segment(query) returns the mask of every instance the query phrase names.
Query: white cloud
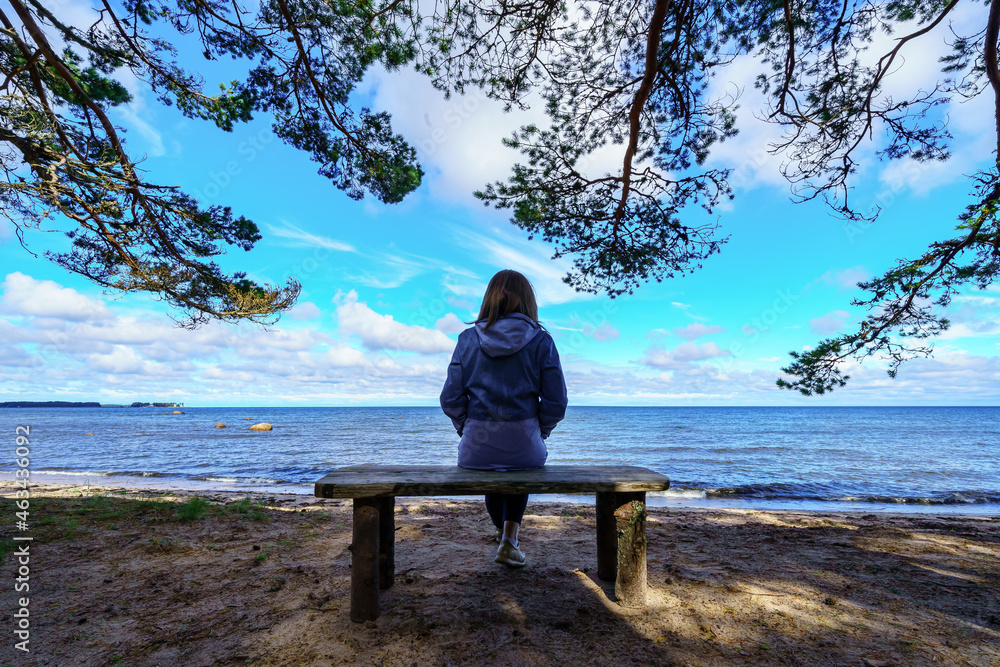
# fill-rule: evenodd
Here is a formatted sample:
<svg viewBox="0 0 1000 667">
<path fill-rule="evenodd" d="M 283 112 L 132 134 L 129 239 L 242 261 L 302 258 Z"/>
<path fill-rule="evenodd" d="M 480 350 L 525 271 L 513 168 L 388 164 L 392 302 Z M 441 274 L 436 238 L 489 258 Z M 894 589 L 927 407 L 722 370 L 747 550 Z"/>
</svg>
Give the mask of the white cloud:
<svg viewBox="0 0 1000 667">
<path fill-rule="evenodd" d="M 657 346 L 652 346 L 646 350 L 645 356 L 638 362 L 642 364 L 648 366 L 672 369 L 679 369 L 686 368 L 691 362 L 733 355 L 730 351 L 722 349 L 714 342 L 708 342 L 700 344 L 693 342 L 685 342 L 670 350 Z"/>
<path fill-rule="evenodd" d="M 718 325 L 709 325 L 699 322 L 695 322 L 686 326 L 675 329 L 674 334 L 687 341 L 692 341 L 704 336 L 725 332 L 725 328 Z"/>
<path fill-rule="evenodd" d="M 316 304 L 310 301 L 297 303 L 292 309 L 288 311 L 287 316 L 293 320 L 305 320 L 314 319 L 321 316 L 322 312 Z"/>
<path fill-rule="evenodd" d="M 550 329 L 569 331 L 575 332 L 584 336 L 589 337 L 598 342 L 606 342 L 619 339 L 621 335 L 617 328 L 607 322 L 597 325 L 585 323 L 580 326 L 568 326 L 550 325 Z M 575 346 L 571 341 L 561 343 L 566 346 L 567 342 L 575 348 L 583 342 L 581 338 L 577 337 Z M 574 319 L 574 325 L 577 321 Z"/>
<path fill-rule="evenodd" d="M 448 313 L 434 323 L 434 328 L 446 334 L 455 334 L 465 330 L 468 326 L 463 322 L 453 313 Z"/>
<path fill-rule="evenodd" d="M 59 318 L 74 321 L 83 321 L 109 318 L 110 312 L 104 303 L 85 296 L 73 289 L 63 287 L 54 281 L 46 280 L 38 280 L 19 272 L 14 272 L 7 275 L 0 287 L 3 291 L 3 296 L 0 300 L 0 308 L 7 315 L 24 315 Z"/>
<path fill-rule="evenodd" d="M 329 349 L 325 356 L 325 361 L 337 367 L 353 367 L 364 366 L 366 361 L 365 355 L 359 350 L 350 347 L 346 345 L 337 345 Z"/>
<path fill-rule="evenodd" d="M 473 192 L 483 188 L 487 183 L 507 178 L 520 153 L 502 145 L 501 140 L 522 125 L 532 122 L 545 124 L 544 103 L 535 104 L 532 110 L 504 113 L 501 103 L 489 100 L 482 91 L 471 86 L 464 95 L 454 94 L 447 101 L 442 91 L 435 89 L 426 76 L 408 70 L 389 73 L 379 68 L 371 68 L 359 88 L 361 94 L 374 94 L 374 108 L 387 111 L 392 115 L 393 129 L 403 135 L 417 149 L 418 159 L 425 170 L 430 193 L 435 198 L 474 204 Z"/>
<path fill-rule="evenodd" d="M 36 357 L 31 355 L 20 345 L 0 344 L 0 366 L 15 367 L 27 367 L 38 366 L 42 364 L 41 360 Z"/>
<path fill-rule="evenodd" d="M 673 353 L 674 358 L 681 361 L 695 361 L 724 356 L 731 356 L 731 352 L 721 349 L 715 342 L 708 342 L 699 344 L 692 342 L 685 342 L 674 348 Z"/>
<path fill-rule="evenodd" d="M 233 382 L 250 383 L 260 378 L 255 374 L 230 367 L 221 367 L 212 365 L 201 369 L 201 377 L 209 379 L 221 380 Z"/>
<path fill-rule="evenodd" d="M 830 312 L 823 316 L 809 320 L 810 329 L 813 334 L 820 335 L 827 335 L 835 332 L 842 328 L 850 317 L 848 311 L 838 310 Z"/>
<path fill-rule="evenodd" d="M 603 323 L 593 328 L 592 332 L 584 331 L 593 337 L 595 341 L 604 342 L 620 339 L 620 331 L 609 323 Z"/>
<path fill-rule="evenodd" d="M 88 366 L 95 371 L 114 374 L 147 374 L 153 370 L 153 365 L 145 360 L 132 349 L 121 345 L 115 345 L 112 352 L 105 354 L 91 354 L 87 359 Z"/>
<path fill-rule="evenodd" d="M 405 324 L 394 320 L 392 315 L 376 313 L 363 302 L 359 302 L 357 292 L 352 290 L 345 295 L 340 291 L 334 299 L 340 331 L 346 334 L 358 336 L 367 350 L 385 350 L 406 351 L 428 354 L 443 352 L 451 352 L 455 343 L 440 331 L 419 326 Z"/>
<path fill-rule="evenodd" d="M 857 283 L 863 281 L 867 280 L 870 274 L 864 266 L 856 266 L 841 270 L 833 269 L 826 272 L 815 281 L 836 287 L 841 290 L 848 290 L 857 289 Z"/>
<path fill-rule="evenodd" d="M 710 167 L 733 169 L 729 181 L 735 189 L 748 190 L 761 186 L 780 186 L 787 189 L 787 181 L 780 171 L 782 158 L 769 153 L 770 147 L 781 139 L 782 129 L 776 124 L 767 122 L 757 117 L 768 106 L 768 99 L 752 84 L 758 73 L 767 70 L 751 55 L 742 55 L 737 57 L 711 80 L 706 95 L 707 99 L 731 103 L 733 97 L 738 97 L 739 108 L 735 112 L 739 134 L 713 146 L 706 165 Z"/>
<path fill-rule="evenodd" d="M 200 404 L 274 404 L 278 401 L 295 404 L 323 401 L 327 404 L 349 403 L 408 402 L 407 397 L 438 396 L 447 364 L 441 357 L 425 364 L 410 356 L 390 356 L 383 352 L 364 352 L 315 329 L 267 328 L 211 322 L 193 331 L 174 326 L 163 313 L 138 310 L 129 316 L 110 315 L 104 320 L 78 321 L 54 315 L 0 319 L 0 395 L 37 401 L 53 396 L 110 402 L 130 402 L 150 395 Z M 404 326 L 384 316 L 363 309 L 355 303 L 354 324 L 369 325 L 368 340 L 402 349 L 414 348 L 418 351 L 449 351 L 454 343 L 438 330 Z M 31 284 L 60 298 L 49 300 L 50 305 L 68 295 L 78 300 L 81 295 L 60 285 L 34 280 Z M 30 354 L 21 344 L 34 344 L 38 348 Z"/>
</svg>

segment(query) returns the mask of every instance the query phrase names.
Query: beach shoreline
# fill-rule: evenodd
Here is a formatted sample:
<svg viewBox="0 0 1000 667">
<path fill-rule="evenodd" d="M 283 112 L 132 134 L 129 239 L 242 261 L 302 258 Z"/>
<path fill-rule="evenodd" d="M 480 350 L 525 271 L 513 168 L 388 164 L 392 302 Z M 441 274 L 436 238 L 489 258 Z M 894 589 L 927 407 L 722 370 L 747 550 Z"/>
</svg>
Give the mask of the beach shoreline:
<svg viewBox="0 0 1000 667">
<path fill-rule="evenodd" d="M 520 537 L 529 565 L 520 571 L 492 563 L 493 531 L 480 499 L 399 498 L 396 504 L 396 582 L 381 594 L 382 616 L 363 625 L 349 622 L 351 501 L 305 495 L 85 485 L 31 484 L 33 665 L 241 665 L 496 664 L 500 665 L 629 664 L 668 665 L 855 664 L 872 666 L 1000 663 L 1000 517 L 649 507 L 647 523 L 648 607 L 636 611 L 614 603 L 614 585 L 596 579 L 595 517 L 592 504 L 529 503 Z M 11 516 L 16 486 L 2 483 L 0 501 Z M 207 500 L 198 517 L 180 518 L 196 496 Z M 15 662 L 10 641 L 0 648 L 0 662 Z M 10 522 L 0 527 L 0 539 L 9 541 L 15 533 Z"/>
<path fill-rule="evenodd" d="M 669 509 L 736 510 L 781 511 L 833 513 L 922 514 L 980 517 L 1000 516 L 1000 505 L 982 503 L 940 504 L 831 501 L 809 500 L 763 500 L 743 498 L 708 498 L 682 492 L 674 496 L 652 492 L 647 494 L 647 506 Z M 213 494 L 239 494 L 255 496 L 314 496 L 314 484 L 281 484 L 265 483 L 257 484 L 233 480 L 195 480 L 164 476 L 151 476 L 109 475 L 101 473 L 39 473 L 32 471 L 31 487 L 43 490 L 70 486 L 96 490 L 175 492 L 183 496 Z M 564 494 L 532 494 L 529 502 L 595 505 L 594 494 L 568 495 Z M 438 496 L 442 499 L 457 502 L 471 501 L 478 496 Z M 13 473 L 0 472 L 0 486 L 13 482 L 15 478 Z"/>
</svg>

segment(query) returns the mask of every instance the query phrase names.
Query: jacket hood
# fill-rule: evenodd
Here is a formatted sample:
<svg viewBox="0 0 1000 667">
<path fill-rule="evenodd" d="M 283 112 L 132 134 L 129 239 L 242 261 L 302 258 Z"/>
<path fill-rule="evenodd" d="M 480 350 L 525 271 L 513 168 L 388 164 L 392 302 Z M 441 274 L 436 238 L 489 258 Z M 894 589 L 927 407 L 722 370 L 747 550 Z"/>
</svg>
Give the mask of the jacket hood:
<svg viewBox="0 0 1000 667">
<path fill-rule="evenodd" d="M 488 329 L 484 329 L 485 321 L 476 322 L 475 327 L 482 350 L 488 357 L 499 357 L 513 355 L 530 342 L 542 328 L 530 318 L 520 313 L 511 313 L 499 319 Z"/>
</svg>

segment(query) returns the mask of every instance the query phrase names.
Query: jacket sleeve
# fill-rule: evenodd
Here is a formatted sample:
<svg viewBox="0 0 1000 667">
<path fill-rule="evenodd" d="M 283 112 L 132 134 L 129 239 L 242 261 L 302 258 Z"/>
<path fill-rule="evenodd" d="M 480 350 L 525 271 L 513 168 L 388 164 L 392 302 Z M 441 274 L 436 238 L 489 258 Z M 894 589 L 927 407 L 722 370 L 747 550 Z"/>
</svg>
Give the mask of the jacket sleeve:
<svg viewBox="0 0 1000 667">
<path fill-rule="evenodd" d="M 550 336 L 546 335 L 547 341 L 541 346 L 540 373 L 540 390 L 538 416 L 540 429 L 542 438 L 547 438 L 557 423 L 564 418 L 568 400 L 566 387 L 557 350 Z"/>
<path fill-rule="evenodd" d="M 467 415 L 468 397 L 465 391 L 459 348 L 457 345 L 448 368 L 446 380 L 440 396 L 440 403 L 443 411 L 451 420 L 459 436 L 462 435 Z"/>
</svg>

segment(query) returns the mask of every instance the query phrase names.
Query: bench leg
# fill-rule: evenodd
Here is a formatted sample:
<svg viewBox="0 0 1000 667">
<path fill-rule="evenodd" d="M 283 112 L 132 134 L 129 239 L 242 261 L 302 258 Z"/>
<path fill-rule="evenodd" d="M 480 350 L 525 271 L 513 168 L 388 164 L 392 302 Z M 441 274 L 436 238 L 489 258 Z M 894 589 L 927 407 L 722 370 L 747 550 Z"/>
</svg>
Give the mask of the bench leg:
<svg viewBox="0 0 1000 667">
<path fill-rule="evenodd" d="M 617 575 L 615 581 L 615 596 L 619 604 L 624 607 L 644 607 L 646 603 L 647 575 L 645 521 L 646 517 L 645 492 L 616 493 L 617 499 L 614 513 L 617 536 Z"/>
<path fill-rule="evenodd" d="M 351 587 L 351 604 L 350 619 L 355 622 L 361 622 L 378 619 L 379 613 L 379 573 L 380 511 L 383 502 L 382 498 L 353 498 L 353 531 Z"/>
<path fill-rule="evenodd" d="M 597 548 L 597 574 L 599 579 L 610 582 L 616 580 L 618 563 L 618 547 L 617 528 L 614 514 L 616 506 L 616 492 L 597 492 L 596 498 Z"/>
<path fill-rule="evenodd" d="M 615 581 L 615 597 L 622 607 L 641 607 L 646 605 L 646 586 L 647 582 L 645 524 L 645 492 L 598 492 L 596 507 L 598 566 L 598 578 L 604 581 Z"/>
<path fill-rule="evenodd" d="M 395 531 L 394 512 L 394 496 L 381 498 L 379 508 L 379 542 L 378 549 L 379 571 L 379 588 L 384 589 L 390 588 L 394 582 L 394 535 Z"/>
</svg>

